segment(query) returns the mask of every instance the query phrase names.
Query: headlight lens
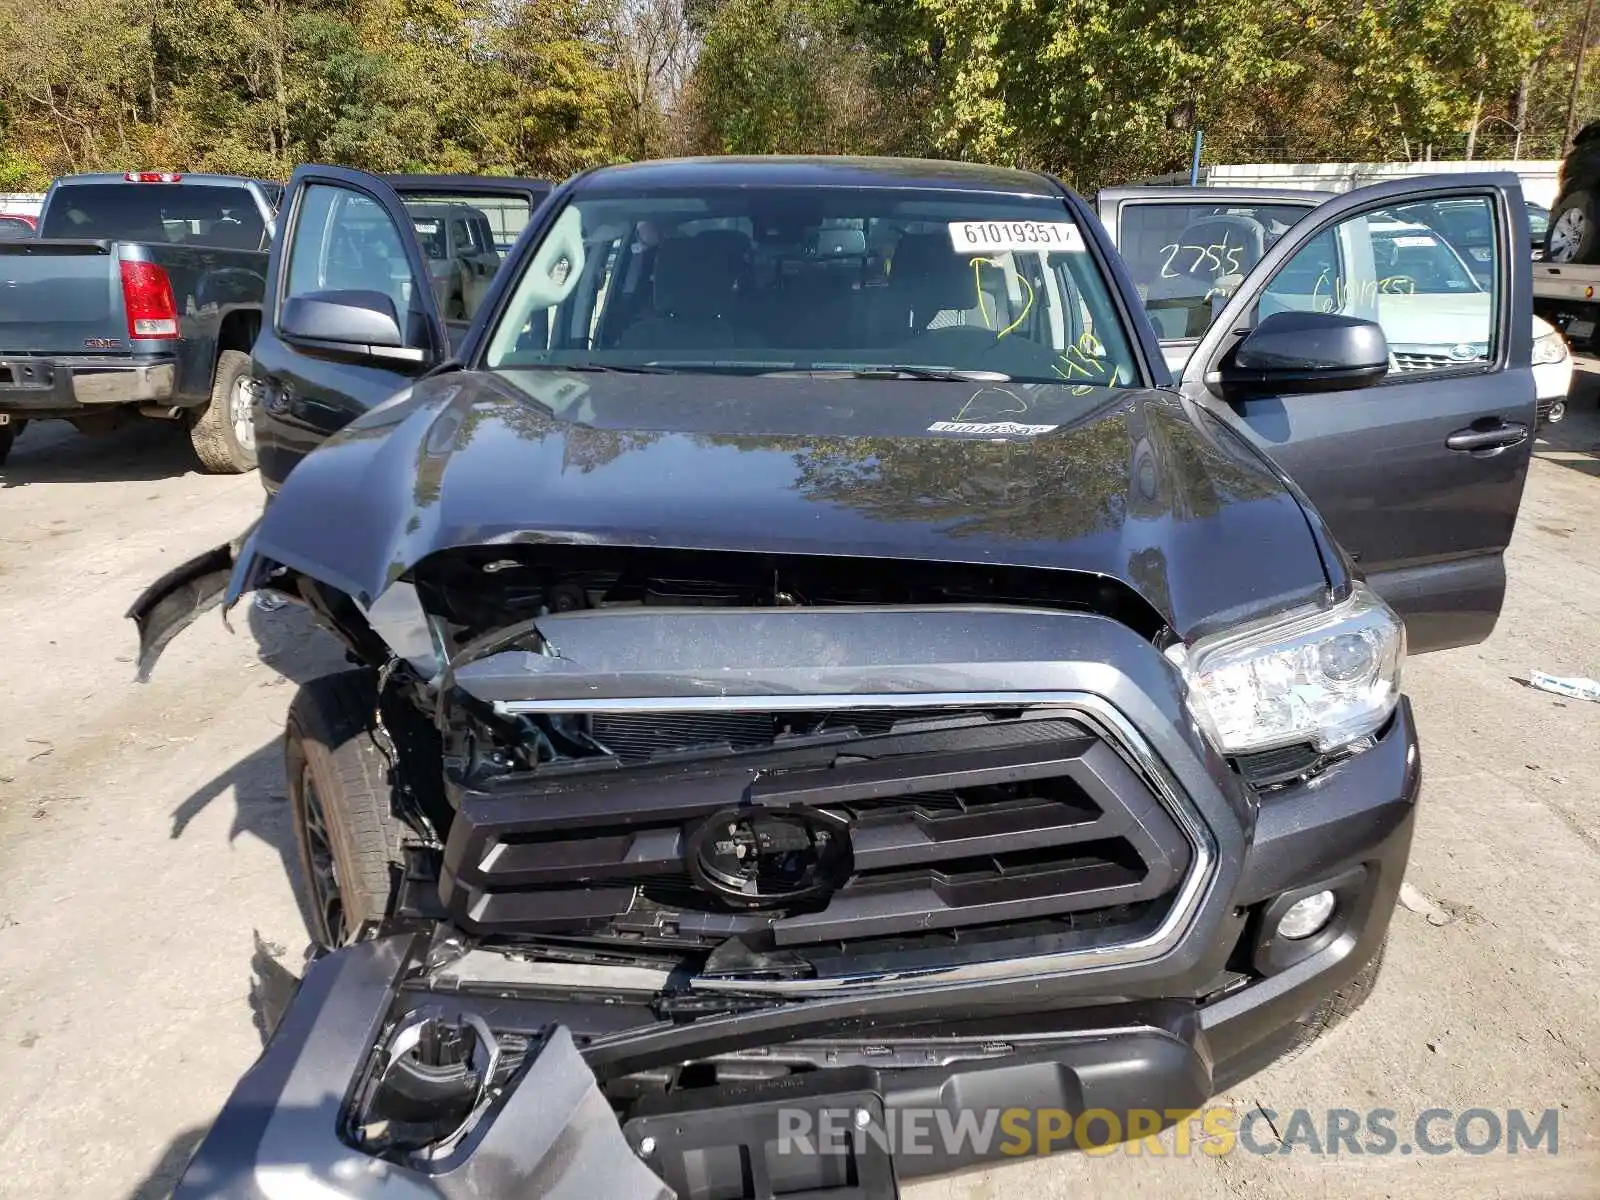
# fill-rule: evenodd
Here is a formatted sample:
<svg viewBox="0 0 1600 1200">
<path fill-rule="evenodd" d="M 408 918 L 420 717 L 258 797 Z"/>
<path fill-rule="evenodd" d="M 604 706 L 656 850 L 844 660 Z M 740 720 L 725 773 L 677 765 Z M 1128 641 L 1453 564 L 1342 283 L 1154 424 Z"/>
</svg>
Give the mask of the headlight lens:
<svg viewBox="0 0 1600 1200">
<path fill-rule="evenodd" d="M 1533 340 L 1532 361 L 1533 365 L 1543 365 L 1557 363 L 1566 358 L 1568 353 L 1565 341 L 1561 333 L 1554 330 Z"/>
<path fill-rule="evenodd" d="M 1396 708 L 1399 696 L 1406 637 L 1401 619 L 1365 584 L 1357 584 L 1345 602 L 1315 613 L 1301 613 L 1203 639 L 1174 656 L 1184 673 L 1196 718 L 1223 754 L 1237 755 L 1307 742 L 1326 754 L 1377 730 Z"/>
</svg>

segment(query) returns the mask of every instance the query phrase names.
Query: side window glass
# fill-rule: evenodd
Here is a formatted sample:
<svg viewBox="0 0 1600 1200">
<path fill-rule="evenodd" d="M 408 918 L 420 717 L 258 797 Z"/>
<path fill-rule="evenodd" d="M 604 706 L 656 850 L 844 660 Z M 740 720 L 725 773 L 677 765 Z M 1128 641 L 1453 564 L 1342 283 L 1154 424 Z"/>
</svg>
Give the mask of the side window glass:
<svg viewBox="0 0 1600 1200">
<path fill-rule="evenodd" d="M 1352 216 L 1318 235 L 1283 266 L 1262 293 L 1256 309 L 1256 321 L 1285 310 L 1337 313 L 1376 321 L 1383 328 L 1391 356 L 1390 373 L 1458 369 L 1492 363 L 1502 269 L 1493 202 L 1487 197 L 1459 197 Z"/>
<path fill-rule="evenodd" d="M 1160 340 L 1176 341 L 1200 337 L 1242 278 L 1293 224 L 1310 211 L 1310 204 L 1151 201 L 1123 201 L 1116 218 L 1120 232 L 1118 247 Z"/>
<path fill-rule="evenodd" d="M 1257 320 L 1282 311 L 1338 311 L 1337 297 L 1346 295 L 1346 278 L 1342 270 L 1338 236 L 1333 228 L 1317 235 L 1280 269 L 1263 291 L 1258 305 Z"/>
<path fill-rule="evenodd" d="M 425 314 L 414 287 L 400 232 L 380 205 L 362 193 L 333 185 L 313 184 L 305 188 L 290 237 L 285 295 L 302 295 L 315 292 L 357 290 L 382 293 L 391 299 L 403 330 L 417 330 Z M 416 345 L 415 332 L 407 340 Z"/>
<path fill-rule="evenodd" d="M 472 240 L 464 221 L 457 218 L 451 220 L 451 233 L 454 252 L 459 255 L 472 253 Z"/>
</svg>

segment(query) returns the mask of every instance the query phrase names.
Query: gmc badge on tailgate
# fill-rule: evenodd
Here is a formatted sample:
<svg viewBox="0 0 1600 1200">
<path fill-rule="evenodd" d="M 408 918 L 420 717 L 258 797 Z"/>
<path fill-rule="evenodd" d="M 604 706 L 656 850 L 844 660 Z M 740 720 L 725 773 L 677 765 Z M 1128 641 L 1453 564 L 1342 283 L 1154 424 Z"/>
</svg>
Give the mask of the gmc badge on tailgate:
<svg viewBox="0 0 1600 1200">
<path fill-rule="evenodd" d="M 86 338 L 83 343 L 87 349 L 96 350 L 112 350 L 120 348 L 122 344 L 119 339 L 111 338 Z"/>
</svg>

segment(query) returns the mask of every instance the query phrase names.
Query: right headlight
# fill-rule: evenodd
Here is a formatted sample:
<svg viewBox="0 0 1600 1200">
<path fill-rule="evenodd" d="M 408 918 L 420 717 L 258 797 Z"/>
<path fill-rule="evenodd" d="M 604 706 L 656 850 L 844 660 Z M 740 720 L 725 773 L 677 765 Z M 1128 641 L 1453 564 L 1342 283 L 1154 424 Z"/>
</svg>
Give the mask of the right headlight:
<svg viewBox="0 0 1600 1200">
<path fill-rule="evenodd" d="M 1366 585 L 1358 582 L 1346 600 L 1322 611 L 1300 613 L 1227 631 L 1168 653 L 1183 671 L 1196 720 L 1224 755 L 1240 755 L 1294 744 L 1310 744 L 1323 753 L 1332 752 L 1380 729 L 1399 701 L 1405 642 L 1404 622 Z"/>
<path fill-rule="evenodd" d="M 1552 330 L 1546 334 L 1533 339 L 1532 356 L 1532 364 L 1536 366 L 1558 363 L 1567 357 L 1568 349 L 1562 334 L 1557 330 Z"/>
</svg>

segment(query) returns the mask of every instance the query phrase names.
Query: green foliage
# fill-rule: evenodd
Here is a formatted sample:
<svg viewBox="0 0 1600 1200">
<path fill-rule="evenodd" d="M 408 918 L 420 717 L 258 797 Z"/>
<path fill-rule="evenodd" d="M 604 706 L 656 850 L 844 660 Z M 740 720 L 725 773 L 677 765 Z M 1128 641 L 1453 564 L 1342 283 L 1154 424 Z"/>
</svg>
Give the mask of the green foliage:
<svg viewBox="0 0 1600 1200">
<path fill-rule="evenodd" d="M 1273 0 L 1273 4 L 1219 0 L 885 0 L 875 6 L 884 35 L 901 39 L 900 63 L 924 63 L 932 79 L 929 135 L 945 154 L 996 161 L 1017 161 L 1061 172 L 1085 188 L 1182 166 L 1192 123 L 1205 128 L 1219 151 L 1233 139 L 1248 160 L 1248 142 L 1284 145 L 1303 136 L 1305 157 L 1393 156 L 1464 131 L 1485 103 L 1502 106 L 1541 49 L 1529 9 L 1515 0 Z"/>
<path fill-rule="evenodd" d="M 10 152 L 0 171 L 22 185 L 39 187 L 59 172 L 134 167 L 225 171 L 283 177 L 299 161 L 324 161 L 379 171 L 444 170 L 560 175 L 615 156 L 614 119 L 621 106 L 603 34 L 610 9 L 590 0 L 111 0 L 91 8 L 40 5 L 34 0 L 0 0 L 0 119 Z"/>
<path fill-rule="evenodd" d="M 1082 189 L 1185 167 L 1193 125 L 1206 129 L 1209 161 L 1459 157 L 1471 140 L 1478 156 L 1559 154 L 1584 0 L 104 0 L 93 7 L 0 0 L 0 188 L 41 188 L 54 174 L 91 169 L 170 168 L 284 176 L 299 161 L 328 161 L 381 171 L 437 170 L 562 176 L 595 163 L 672 151 L 723 153 L 887 153 L 960 157 L 1054 169 Z M 1581 91 L 1580 118 L 1595 116 L 1600 52 Z"/>
<path fill-rule="evenodd" d="M 729 154 L 870 152 L 878 148 L 877 96 L 870 80 L 871 56 L 855 36 L 856 5 L 849 0 L 720 0 L 708 22 L 693 81 L 692 111 L 701 150 Z"/>
</svg>

